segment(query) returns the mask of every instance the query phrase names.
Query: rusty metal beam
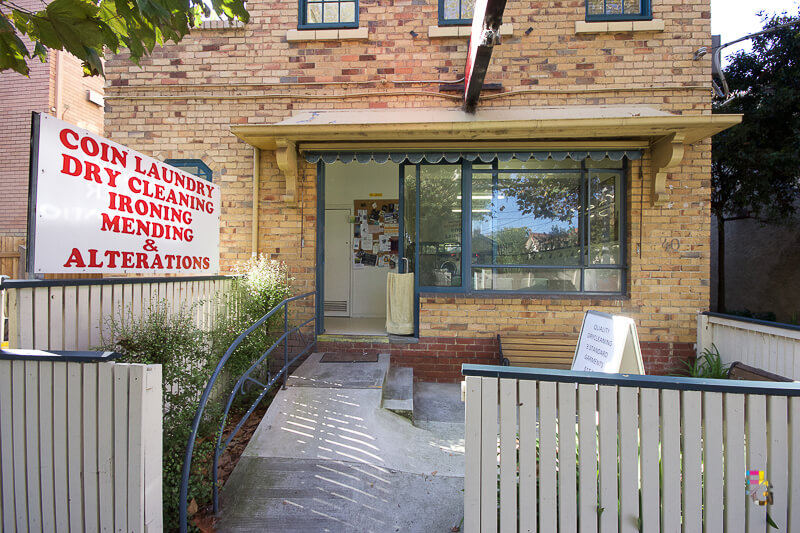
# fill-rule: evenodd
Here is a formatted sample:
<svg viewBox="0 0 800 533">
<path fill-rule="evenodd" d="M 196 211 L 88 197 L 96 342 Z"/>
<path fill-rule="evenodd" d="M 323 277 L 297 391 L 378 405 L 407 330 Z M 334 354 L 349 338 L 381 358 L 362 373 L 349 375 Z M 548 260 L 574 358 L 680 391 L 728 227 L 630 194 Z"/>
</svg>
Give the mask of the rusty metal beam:
<svg viewBox="0 0 800 533">
<path fill-rule="evenodd" d="M 507 0 L 477 0 L 474 10 L 472 28 L 465 69 L 464 109 L 471 114 L 475 110 L 489 65 L 494 45 L 500 44 L 500 28 L 505 7 Z"/>
</svg>

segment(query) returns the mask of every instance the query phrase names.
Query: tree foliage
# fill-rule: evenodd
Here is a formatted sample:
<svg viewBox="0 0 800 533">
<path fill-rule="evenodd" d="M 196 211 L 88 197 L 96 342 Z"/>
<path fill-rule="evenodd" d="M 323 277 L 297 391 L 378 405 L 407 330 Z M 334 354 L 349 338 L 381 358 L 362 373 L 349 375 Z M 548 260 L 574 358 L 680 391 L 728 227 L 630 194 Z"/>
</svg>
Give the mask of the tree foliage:
<svg viewBox="0 0 800 533">
<path fill-rule="evenodd" d="M 740 113 L 744 115 L 742 123 L 718 134 L 713 138 L 712 195 L 712 210 L 720 222 L 733 218 L 751 217 L 766 222 L 784 221 L 795 212 L 800 185 L 800 31 L 800 24 L 752 38 L 752 53 L 738 52 L 724 71 L 733 96 L 727 101 L 717 100 L 714 107 L 715 113 Z M 765 24 L 765 30 L 800 18 L 783 16 L 771 17 Z"/>
<path fill-rule="evenodd" d="M 48 50 L 65 50 L 81 60 L 86 75 L 103 75 L 102 57 L 106 50 L 116 53 L 122 46 L 130 51 L 131 60 L 138 64 L 140 59 L 150 53 L 156 45 L 161 45 L 169 41 L 178 42 L 204 17 L 211 17 L 212 13 L 231 21 L 238 20 L 246 22 L 249 17 L 242 0 L 54 0 L 38 11 L 23 8 L 11 0 L 0 0 L 0 71 L 12 70 L 25 75 L 29 74 L 29 62 L 37 58 L 45 62 Z M 32 49 L 24 41 L 29 41 Z"/>
<path fill-rule="evenodd" d="M 777 28 L 793 21 L 800 21 L 800 17 L 781 15 L 765 20 L 764 30 L 775 29 L 752 38 L 752 52 L 735 54 L 724 71 L 732 96 L 727 99 L 714 101 L 714 113 L 743 113 L 743 123 L 717 134 L 713 139 L 712 162 L 712 213 L 717 220 L 718 246 L 717 285 L 717 311 L 726 312 L 725 261 L 725 221 L 751 217 L 763 223 L 784 223 L 794 220 L 800 191 L 800 24 Z"/>
</svg>

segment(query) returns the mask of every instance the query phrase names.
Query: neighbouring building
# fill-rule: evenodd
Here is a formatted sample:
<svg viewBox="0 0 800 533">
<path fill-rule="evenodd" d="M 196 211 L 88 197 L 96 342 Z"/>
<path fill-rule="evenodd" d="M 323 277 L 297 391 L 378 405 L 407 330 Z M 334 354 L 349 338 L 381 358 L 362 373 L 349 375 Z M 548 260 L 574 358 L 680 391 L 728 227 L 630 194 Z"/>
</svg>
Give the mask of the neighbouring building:
<svg viewBox="0 0 800 533">
<path fill-rule="evenodd" d="M 26 244 L 31 127 L 31 114 L 35 111 L 50 114 L 98 134 L 103 134 L 103 104 L 104 80 L 100 77 L 84 77 L 80 61 L 64 51 L 49 51 L 47 63 L 31 60 L 29 78 L 9 70 L 0 74 L 0 115 L 3 119 L 3 128 L 0 132 L 0 143 L 2 147 L 3 163 L 0 167 L 0 181 L 3 185 L 3 191 L 0 195 L 0 274 L 16 277 L 25 272 L 20 272 L 19 247 Z M 42 3 L 31 0 L 22 0 L 15 5 L 33 10 L 41 8 Z"/>
<path fill-rule="evenodd" d="M 107 59 L 106 136 L 172 164 L 202 167 L 222 189 L 221 258 L 225 268 L 257 251 L 288 263 L 298 292 L 316 291 L 320 349 L 391 352 L 393 365 L 413 366 L 418 379 L 458 380 L 461 362 L 497 362 L 497 334 L 507 332 L 577 334 L 587 308 L 626 315 L 636 319 L 647 373 L 672 373 L 694 352 L 697 312 L 709 309 L 711 135 L 738 122 L 738 116 L 711 115 L 710 55 L 694 61 L 694 51 L 711 43 L 709 1 L 508 2 L 476 113 L 462 111 L 463 82 L 472 8 L 469 0 L 249 1 L 250 23 L 230 28 L 221 22 L 208 23 L 178 44 L 159 48 L 137 68 L 124 54 Z M 398 270 L 415 273 L 412 336 L 386 335 L 386 289 L 388 273 Z"/>
</svg>

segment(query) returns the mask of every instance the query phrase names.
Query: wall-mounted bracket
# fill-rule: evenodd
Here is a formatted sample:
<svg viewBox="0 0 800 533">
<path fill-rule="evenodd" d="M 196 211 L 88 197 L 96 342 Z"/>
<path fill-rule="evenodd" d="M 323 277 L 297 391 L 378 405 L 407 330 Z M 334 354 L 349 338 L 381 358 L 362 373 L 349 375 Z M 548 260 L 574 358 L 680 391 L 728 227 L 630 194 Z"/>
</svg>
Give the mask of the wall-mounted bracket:
<svg viewBox="0 0 800 533">
<path fill-rule="evenodd" d="M 284 200 L 288 206 L 293 207 L 297 205 L 298 198 L 297 191 L 297 180 L 298 172 L 297 149 L 294 141 L 279 138 L 275 140 L 277 145 L 276 152 L 276 158 L 278 166 L 285 178 L 285 193 Z"/>
<path fill-rule="evenodd" d="M 651 150 L 652 156 L 651 160 L 652 176 L 651 175 L 653 185 L 651 203 L 652 206 L 659 206 L 666 202 L 667 198 L 666 183 L 667 175 L 670 170 L 680 165 L 682 161 L 685 147 L 684 142 L 684 135 L 679 133 L 672 133 L 654 142 L 651 146 Z"/>
</svg>

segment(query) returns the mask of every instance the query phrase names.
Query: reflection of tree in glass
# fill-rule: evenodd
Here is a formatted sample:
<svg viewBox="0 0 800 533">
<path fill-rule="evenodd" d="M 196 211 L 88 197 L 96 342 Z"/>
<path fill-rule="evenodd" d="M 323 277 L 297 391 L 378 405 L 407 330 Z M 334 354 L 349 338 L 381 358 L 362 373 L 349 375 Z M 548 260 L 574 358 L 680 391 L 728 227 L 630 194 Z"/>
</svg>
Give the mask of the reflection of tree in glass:
<svg viewBox="0 0 800 533">
<path fill-rule="evenodd" d="M 608 176 L 601 176 L 595 175 L 591 177 L 589 189 L 589 233 L 590 255 L 589 262 L 593 264 L 607 264 L 619 262 L 619 214 L 616 202 L 616 180 L 620 177 L 616 174 Z"/>
<path fill-rule="evenodd" d="M 494 238 L 497 246 L 497 264 L 513 264 L 526 263 L 531 251 L 526 248 L 529 238 L 528 231 L 526 228 L 514 227 L 509 228 L 504 228 L 494 234 Z"/>
<path fill-rule="evenodd" d="M 421 236 L 421 241 L 431 241 L 442 242 L 455 240 L 460 243 L 461 213 L 461 166 L 427 166 L 423 167 L 420 179 L 420 198 L 421 208 L 420 212 Z"/>
<path fill-rule="evenodd" d="M 513 198 L 521 215 L 532 215 L 536 218 L 557 220 L 572 223 L 580 207 L 580 193 L 579 178 L 573 174 L 566 175 L 550 174 L 513 174 L 508 178 L 499 180 L 499 189 L 509 200 Z"/>
</svg>

